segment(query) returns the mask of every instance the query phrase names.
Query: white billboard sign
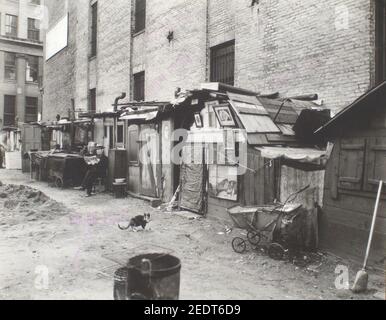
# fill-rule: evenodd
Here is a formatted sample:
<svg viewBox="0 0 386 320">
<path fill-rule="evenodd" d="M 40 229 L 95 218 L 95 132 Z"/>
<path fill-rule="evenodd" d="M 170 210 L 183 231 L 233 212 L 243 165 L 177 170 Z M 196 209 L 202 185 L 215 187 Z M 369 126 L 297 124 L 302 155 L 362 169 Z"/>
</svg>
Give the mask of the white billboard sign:
<svg viewBox="0 0 386 320">
<path fill-rule="evenodd" d="M 60 20 L 54 27 L 49 30 L 46 36 L 46 61 L 62 50 L 67 47 L 68 41 L 68 14 Z"/>
</svg>

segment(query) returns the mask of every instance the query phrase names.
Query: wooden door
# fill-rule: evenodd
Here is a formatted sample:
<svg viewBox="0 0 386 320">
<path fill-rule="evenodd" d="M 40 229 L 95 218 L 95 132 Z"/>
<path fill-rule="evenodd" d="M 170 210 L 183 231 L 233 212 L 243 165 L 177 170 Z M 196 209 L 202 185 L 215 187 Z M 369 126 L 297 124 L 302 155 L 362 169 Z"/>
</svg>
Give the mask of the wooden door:
<svg viewBox="0 0 386 320">
<path fill-rule="evenodd" d="M 160 156 L 159 143 L 159 136 L 156 130 L 155 125 L 141 125 L 140 140 L 140 149 L 139 153 L 140 157 L 140 193 L 143 195 L 156 198 L 159 197 L 158 184 L 158 175 L 157 175 L 159 163 Z"/>
</svg>

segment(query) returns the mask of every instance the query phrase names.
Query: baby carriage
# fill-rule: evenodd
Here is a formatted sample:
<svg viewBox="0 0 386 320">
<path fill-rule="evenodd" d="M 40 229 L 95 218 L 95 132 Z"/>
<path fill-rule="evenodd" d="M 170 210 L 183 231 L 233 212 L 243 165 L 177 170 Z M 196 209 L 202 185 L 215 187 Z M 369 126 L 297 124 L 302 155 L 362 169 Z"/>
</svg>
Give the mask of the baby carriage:
<svg viewBox="0 0 386 320">
<path fill-rule="evenodd" d="M 278 260 L 282 260 L 287 253 L 299 243 L 298 239 L 294 239 L 293 235 L 287 231 L 290 225 L 294 225 L 294 221 L 298 218 L 302 208 L 302 204 L 296 204 L 295 202 L 299 195 L 311 187 L 308 186 L 296 192 L 288 197 L 284 204 L 280 204 L 271 206 L 266 206 L 252 209 L 253 212 L 247 210 L 241 213 L 236 213 L 229 208 L 228 212 L 237 225 L 247 230 L 247 235 L 246 239 L 239 237 L 235 237 L 232 242 L 232 247 L 235 252 L 241 254 L 246 252 L 248 243 L 256 249 L 263 241 L 266 245 L 268 255 L 273 259 Z M 259 214 L 267 213 L 267 215 L 275 217 L 262 227 L 257 227 L 257 221 Z M 248 217 L 252 212 L 252 216 L 249 220 Z M 296 233 L 300 236 L 300 231 Z"/>
</svg>

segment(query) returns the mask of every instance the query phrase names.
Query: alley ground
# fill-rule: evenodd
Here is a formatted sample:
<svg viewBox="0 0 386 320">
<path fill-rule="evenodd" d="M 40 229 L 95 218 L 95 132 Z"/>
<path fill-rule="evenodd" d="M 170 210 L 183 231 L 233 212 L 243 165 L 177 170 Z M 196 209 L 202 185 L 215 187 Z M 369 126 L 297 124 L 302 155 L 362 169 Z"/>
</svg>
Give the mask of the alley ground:
<svg viewBox="0 0 386 320">
<path fill-rule="evenodd" d="M 194 219 L 194 215 L 186 213 L 167 213 L 151 208 L 147 202 L 131 198 L 117 200 L 108 194 L 101 194 L 87 199 L 80 191 L 55 189 L 44 183 L 31 181 L 28 176 L 16 171 L 0 170 L 0 249 L 0 299 L 96 299 L 109 300 L 113 298 L 113 272 L 130 257 L 154 246 L 164 247 L 153 250 L 171 252 L 182 260 L 181 283 L 181 299 L 226 299 L 375 299 L 375 293 L 384 298 L 384 276 L 382 272 L 371 271 L 370 293 L 356 297 L 349 291 L 335 289 L 336 276 L 335 270 L 338 265 L 349 266 L 351 284 L 359 265 L 327 255 L 319 262 L 306 268 L 298 267 L 290 263 L 273 261 L 261 253 L 251 252 L 241 255 L 234 253 L 231 247 L 232 238 L 242 231 L 234 230 L 229 235 L 225 232 L 227 225 L 207 219 Z M 136 233 L 118 230 L 118 222 L 129 221 L 131 217 L 144 213 L 152 213 L 151 231 Z M 48 270 L 48 284 L 40 276 Z"/>
</svg>

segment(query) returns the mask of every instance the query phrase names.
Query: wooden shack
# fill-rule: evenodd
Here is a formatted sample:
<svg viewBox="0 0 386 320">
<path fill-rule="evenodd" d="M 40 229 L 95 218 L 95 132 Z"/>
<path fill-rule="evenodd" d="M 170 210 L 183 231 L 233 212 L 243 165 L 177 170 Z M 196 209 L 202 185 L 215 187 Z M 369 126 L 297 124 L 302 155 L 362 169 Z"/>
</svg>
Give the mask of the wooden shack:
<svg viewBox="0 0 386 320">
<path fill-rule="evenodd" d="M 181 209 L 187 209 L 212 218 L 231 221 L 226 210 L 237 205 L 252 206 L 269 204 L 276 200 L 284 201 L 286 196 L 310 184 L 313 193 L 320 195 L 323 191 L 325 150 L 316 148 L 312 142 L 302 140 L 298 138 L 294 129 L 303 110 L 326 110 L 314 102 L 315 94 L 308 100 L 300 100 L 300 98 L 283 98 L 277 94 L 266 96 L 238 88 L 213 83 L 203 85 L 202 89 L 190 91 L 176 106 L 176 110 L 183 110 L 190 116 L 188 145 L 184 148 L 183 160 L 181 167 L 180 185 L 181 189 L 179 202 Z M 315 202 L 322 202 L 322 196 L 315 196 Z M 211 141 L 216 136 L 220 137 L 215 142 Z M 194 151 L 190 145 L 191 141 L 195 146 Z M 195 160 L 187 163 L 186 158 Z M 287 175 L 283 176 L 284 171 Z"/>
<path fill-rule="evenodd" d="M 122 111 L 119 121 L 125 124 L 125 132 L 124 147 L 127 153 L 127 170 L 128 190 L 133 194 L 151 199 L 157 199 L 164 202 L 170 201 L 176 188 L 173 176 L 178 173 L 174 172 L 174 167 L 169 161 L 171 150 L 173 146 L 172 135 L 175 122 L 168 112 L 171 107 L 169 102 L 145 102 L 137 103 L 133 102 L 123 105 L 127 109 Z"/>
<path fill-rule="evenodd" d="M 368 239 L 377 190 L 380 180 L 386 181 L 386 81 L 362 96 L 338 114 L 329 122 L 315 133 L 333 143 L 333 150 L 327 166 L 321 235 L 322 245 L 332 251 L 341 255 L 363 259 Z M 376 225 L 372 254 L 372 260 L 382 264 L 385 262 L 386 224 L 386 186 L 383 193 L 379 215 Z"/>
</svg>

